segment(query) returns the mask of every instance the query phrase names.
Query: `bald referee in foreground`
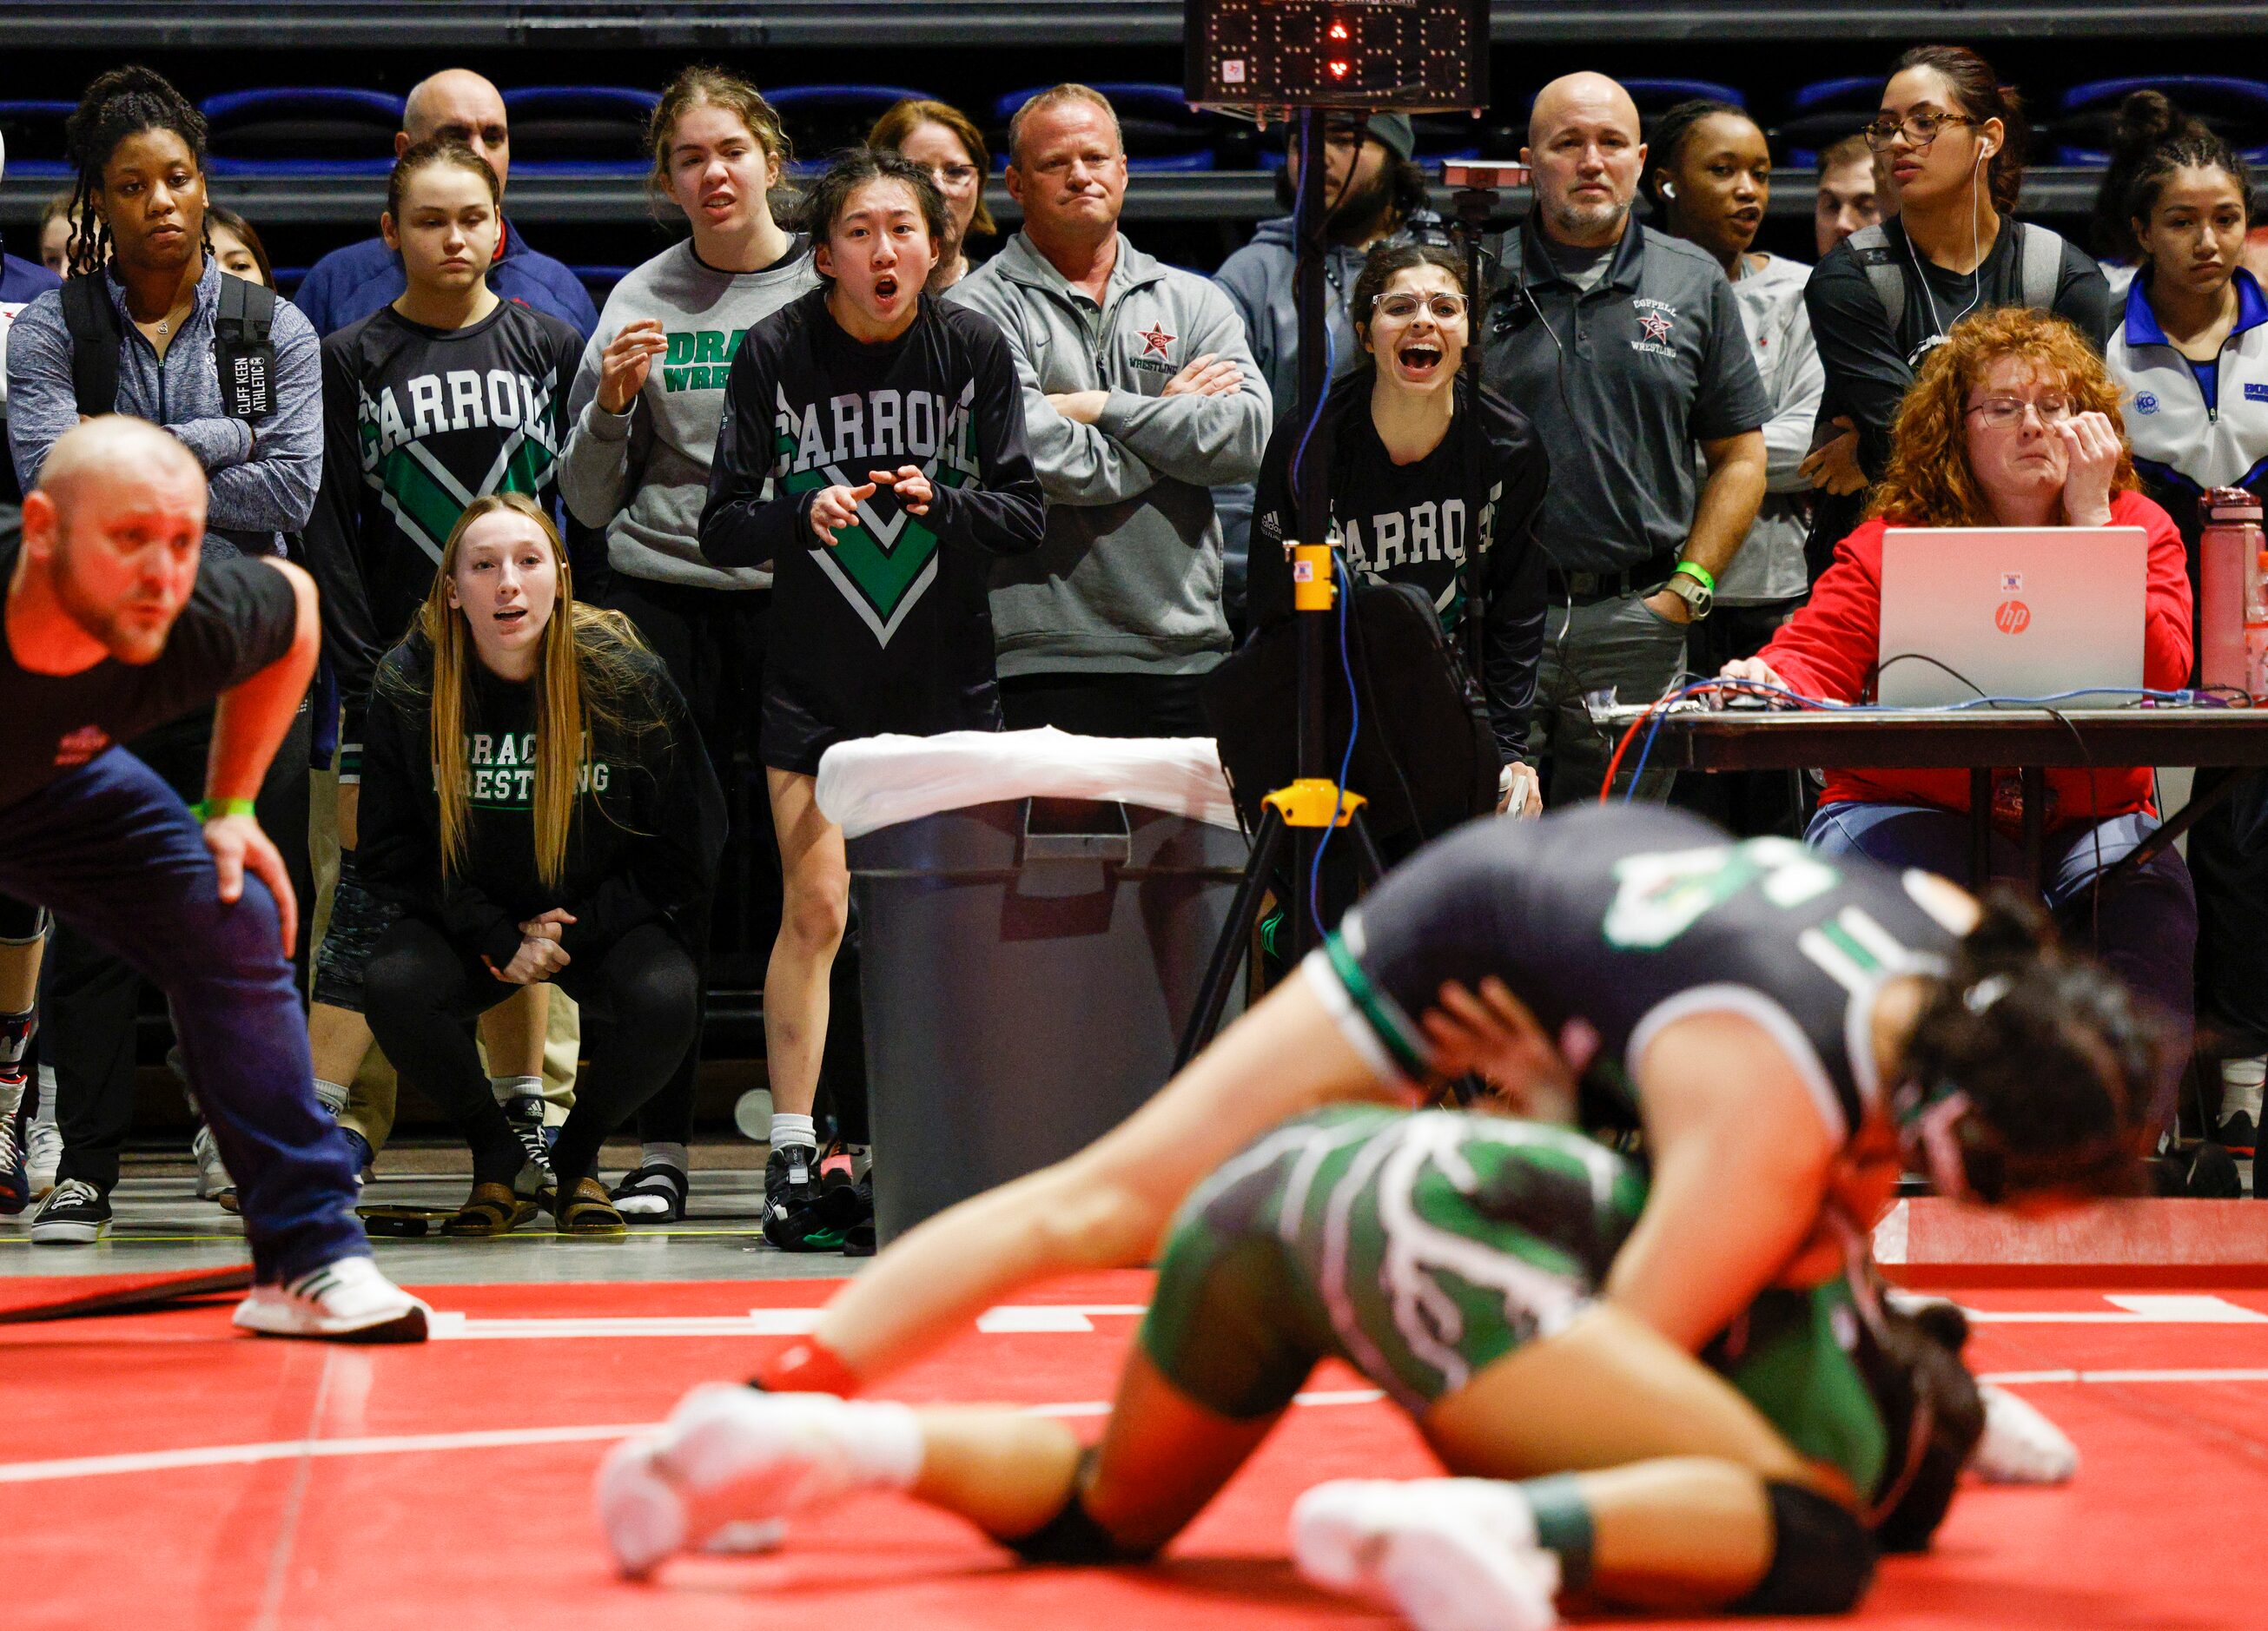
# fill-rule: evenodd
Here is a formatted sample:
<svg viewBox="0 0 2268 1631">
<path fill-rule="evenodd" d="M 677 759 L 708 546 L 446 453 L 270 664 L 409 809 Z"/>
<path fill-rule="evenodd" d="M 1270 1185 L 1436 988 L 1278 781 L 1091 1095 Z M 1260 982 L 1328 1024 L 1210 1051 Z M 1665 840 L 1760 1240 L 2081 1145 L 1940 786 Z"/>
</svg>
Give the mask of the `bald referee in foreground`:
<svg viewBox="0 0 2268 1631">
<path fill-rule="evenodd" d="M 55 442 L 24 506 L 22 543 L 0 557 L 7 583 L 0 669 L 0 892 L 45 908 L 122 958 L 166 993 L 200 1103 L 239 1191 L 256 1280 L 234 1323 L 264 1334 L 387 1342 L 423 1341 L 428 1311 L 379 1272 L 354 1211 L 355 1178 L 345 1145 L 314 1099 L 306 1023 L 287 959 L 298 909 L 280 856 L 254 819 L 253 799 L 306 690 L 319 648 L 316 589 L 304 571 L 276 558 L 200 562 L 207 492 L 198 461 L 171 436 L 140 420 L 114 415 L 87 421 Z M 203 801 L 192 811 L 143 762 L 114 745 L 218 699 Z"/>
</svg>

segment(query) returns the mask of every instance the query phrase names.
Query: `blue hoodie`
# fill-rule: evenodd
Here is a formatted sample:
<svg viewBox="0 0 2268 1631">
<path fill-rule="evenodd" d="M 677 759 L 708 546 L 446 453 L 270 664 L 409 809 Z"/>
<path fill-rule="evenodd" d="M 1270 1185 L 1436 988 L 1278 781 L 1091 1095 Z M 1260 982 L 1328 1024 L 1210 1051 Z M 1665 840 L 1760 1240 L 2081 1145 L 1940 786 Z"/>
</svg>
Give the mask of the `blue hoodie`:
<svg viewBox="0 0 2268 1631">
<path fill-rule="evenodd" d="M 331 252 L 316 262 L 292 297 L 292 302 L 308 319 L 323 337 L 369 317 L 400 297 L 407 285 L 398 256 L 377 237 Z M 499 297 L 558 318 L 571 324 L 586 340 L 597 327 L 598 312 L 585 289 L 567 265 L 530 248 L 506 218 L 504 253 L 489 272 L 489 287 Z"/>
<path fill-rule="evenodd" d="M 4 365 L 8 332 L 17 314 L 42 291 L 59 286 L 60 279 L 43 267 L 10 254 L 0 254 L 0 424 L 4 422 L 6 400 Z M 21 495 L 11 459 L 0 459 L 0 505 L 20 505 Z"/>
</svg>

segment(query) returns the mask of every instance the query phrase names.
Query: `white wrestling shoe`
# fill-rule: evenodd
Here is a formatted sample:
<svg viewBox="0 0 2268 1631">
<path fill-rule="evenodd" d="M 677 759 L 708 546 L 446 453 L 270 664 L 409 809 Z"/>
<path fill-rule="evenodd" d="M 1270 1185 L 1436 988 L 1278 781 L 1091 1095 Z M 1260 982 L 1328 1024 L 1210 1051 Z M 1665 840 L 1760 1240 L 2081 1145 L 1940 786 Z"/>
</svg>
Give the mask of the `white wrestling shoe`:
<svg viewBox="0 0 2268 1631">
<path fill-rule="evenodd" d="M 1978 1390 L 1985 1407 L 1985 1429 L 1970 1459 L 1969 1468 L 1989 1483 L 2049 1485 L 2068 1482 L 2078 1470 L 2079 1454 L 2073 1443 L 2030 1403 L 1993 1385 L 1981 1384 Z"/>
<path fill-rule="evenodd" d="M 1512 1485 L 1485 1480 L 1439 1479 L 1405 1481 L 1340 1480 L 1310 1488 L 1295 1504 L 1291 1522 L 1293 1558 L 1303 1577 L 1325 1589 L 1354 1594 L 1398 1612 L 1420 1631 L 1543 1631 L 1559 1623 L 1554 1602 L 1560 1583 L 1559 1560 L 1536 1544 L 1533 1516 L 1525 1500 Z"/>
<path fill-rule="evenodd" d="M 337 1260 L 289 1284 L 255 1286 L 236 1310 L 232 1322 L 238 1327 L 264 1335 L 365 1342 L 416 1342 L 427 1340 L 430 1309 L 425 1304 L 394 1285 L 367 1256 L 354 1255 Z"/>
<path fill-rule="evenodd" d="M 777 1545 L 783 1517 L 865 1489 L 909 1488 L 921 1469 L 922 1443 L 917 1420 L 908 1406 L 885 1401 L 850 1401 L 817 1393 L 769 1393 L 731 1384 L 708 1384 L 688 1393 L 659 1431 L 620 1444 L 600 1466 L 595 1491 L 600 1523 L 622 1575 L 642 1577 L 678 1550 L 719 1546 L 740 1552 Z"/>
</svg>

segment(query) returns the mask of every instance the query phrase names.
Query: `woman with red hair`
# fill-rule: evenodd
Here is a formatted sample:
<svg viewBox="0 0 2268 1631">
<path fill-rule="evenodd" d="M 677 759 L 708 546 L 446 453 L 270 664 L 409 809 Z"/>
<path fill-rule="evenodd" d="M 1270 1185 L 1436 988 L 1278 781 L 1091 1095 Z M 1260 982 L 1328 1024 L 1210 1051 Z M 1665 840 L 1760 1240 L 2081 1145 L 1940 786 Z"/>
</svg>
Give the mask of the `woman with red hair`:
<svg viewBox="0 0 2268 1631">
<path fill-rule="evenodd" d="M 2186 684 L 2191 660 L 2191 595 L 2181 536 L 2169 514 L 2140 492 L 2117 413 L 2117 392 L 2095 351 L 2068 322 L 2028 307 L 2007 307 L 1963 321 L 1926 357 L 1897 417 L 1889 466 L 1870 498 L 1867 520 L 1842 541 L 1808 603 L 1756 657 L 1726 665 L 1724 675 L 1775 685 L 1823 702 L 1870 702 L 1876 689 L 1883 533 L 1888 526 L 2141 526 L 2148 536 L 2144 683 L 2166 689 Z M 2068 933 L 2097 953 L 2188 1034 L 2197 921 L 2194 891 L 2184 862 L 2170 849 L 2101 889 L 2096 882 L 2159 826 L 2147 767 L 2092 767 L 2048 771 L 2044 893 Z M 1806 837 L 1815 847 L 1965 877 L 1970 796 L 1966 770 L 1832 770 Z M 1995 779 L 1993 871 L 2018 875 L 2016 778 L 2012 771 Z"/>
</svg>

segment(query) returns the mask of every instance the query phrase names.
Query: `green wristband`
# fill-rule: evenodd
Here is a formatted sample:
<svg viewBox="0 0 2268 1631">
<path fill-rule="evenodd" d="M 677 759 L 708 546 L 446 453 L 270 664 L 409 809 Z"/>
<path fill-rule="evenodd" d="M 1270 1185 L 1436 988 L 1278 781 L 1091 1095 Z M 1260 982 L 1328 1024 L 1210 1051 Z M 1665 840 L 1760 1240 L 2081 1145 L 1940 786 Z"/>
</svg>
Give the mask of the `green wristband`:
<svg viewBox="0 0 2268 1631">
<path fill-rule="evenodd" d="M 1673 576 L 1683 573 L 1690 577 L 1713 595 L 1715 591 L 1715 579 L 1708 570 L 1692 561 L 1680 559 L 1673 569 Z"/>
<path fill-rule="evenodd" d="M 188 807 L 193 816 L 201 823 L 227 816 L 254 816 L 255 812 L 255 801 L 250 798 L 236 797 L 202 800 Z"/>
</svg>

